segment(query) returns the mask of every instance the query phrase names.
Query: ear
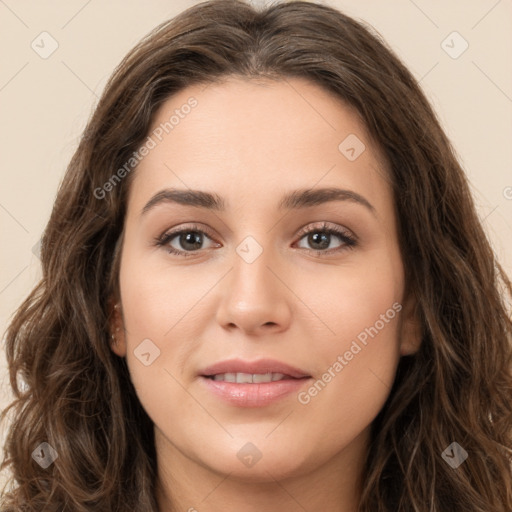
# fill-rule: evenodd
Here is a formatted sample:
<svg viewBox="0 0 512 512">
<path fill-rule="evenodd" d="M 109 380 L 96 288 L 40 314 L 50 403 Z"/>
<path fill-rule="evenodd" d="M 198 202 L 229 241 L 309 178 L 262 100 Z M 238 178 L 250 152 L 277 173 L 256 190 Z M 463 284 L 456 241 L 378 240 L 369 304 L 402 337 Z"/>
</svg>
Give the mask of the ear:
<svg viewBox="0 0 512 512">
<path fill-rule="evenodd" d="M 126 357 L 126 345 L 124 324 L 121 305 L 120 301 L 117 301 L 112 297 L 109 302 L 109 321 L 110 347 L 114 353 L 121 357 Z"/>
<path fill-rule="evenodd" d="M 412 293 L 408 293 L 405 300 L 404 299 L 400 328 L 400 355 L 405 356 L 412 355 L 418 351 L 422 342 L 422 332 L 417 300 Z"/>
</svg>

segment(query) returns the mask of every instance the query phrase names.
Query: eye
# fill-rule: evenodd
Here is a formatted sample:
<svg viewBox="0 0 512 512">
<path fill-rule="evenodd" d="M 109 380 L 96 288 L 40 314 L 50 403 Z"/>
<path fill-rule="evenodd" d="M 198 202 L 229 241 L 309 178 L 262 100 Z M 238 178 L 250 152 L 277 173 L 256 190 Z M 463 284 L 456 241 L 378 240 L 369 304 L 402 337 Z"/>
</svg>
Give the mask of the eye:
<svg viewBox="0 0 512 512">
<path fill-rule="evenodd" d="M 304 229 L 299 232 L 300 241 L 304 240 L 312 246 L 312 248 L 300 247 L 319 256 L 323 256 L 353 248 L 357 245 L 357 239 L 347 230 L 333 224 L 330 228 L 328 223 L 324 223 L 319 226 L 315 226 Z M 163 247 L 171 254 L 187 257 L 193 255 L 201 249 L 205 238 L 211 241 L 213 237 L 209 231 L 196 225 L 192 225 L 169 232 L 166 232 L 155 239 L 155 245 Z M 341 242 L 335 247 L 329 249 L 333 236 Z"/>
<path fill-rule="evenodd" d="M 208 231 L 196 225 L 192 225 L 181 229 L 165 233 L 156 239 L 155 242 L 157 246 L 165 246 L 169 253 L 181 256 L 187 257 L 192 255 L 200 249 L 205 237 L 211 240 L 211 238 Z"/>
<path fill-rule="evenodd" d="M 333 224 L 330 228 L 326 222 L 321 225 L 303 230 L 299 234 L 301 240 L 305 239 L 306 243 L 311 245 L 313 249 L 305 248 L 305 249 L 313 252 L 320 256 L 328 255 L 334 252 L 338 252 L 353 248 L 357 245 L 356 238 L 347 230 Z M 328 250 L 332 240 L 333 236 L 342 242 L 337 246 Z"/>
</svg>

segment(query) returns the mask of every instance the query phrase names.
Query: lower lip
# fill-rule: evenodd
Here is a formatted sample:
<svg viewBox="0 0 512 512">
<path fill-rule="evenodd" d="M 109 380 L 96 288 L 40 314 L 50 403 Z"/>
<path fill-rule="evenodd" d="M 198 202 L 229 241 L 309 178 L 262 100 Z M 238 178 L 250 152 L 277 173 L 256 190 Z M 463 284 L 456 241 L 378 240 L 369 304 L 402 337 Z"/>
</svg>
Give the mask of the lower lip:
<svg viewBox="0 0 512 512">
<path fill-rule="evenodd" d="M 221 381 L 216 381 L 208 377 L 201 376 L 201 380 L 207 388 L 210 391 L 225 401 L 232 405 L 240 407 L 262 407 L 273 403 L 283 398 L 292 393 L 298 392 L 311 378 L 293 379 L 287 379 L 265 383 L 236 383 Z"/>
</svg>

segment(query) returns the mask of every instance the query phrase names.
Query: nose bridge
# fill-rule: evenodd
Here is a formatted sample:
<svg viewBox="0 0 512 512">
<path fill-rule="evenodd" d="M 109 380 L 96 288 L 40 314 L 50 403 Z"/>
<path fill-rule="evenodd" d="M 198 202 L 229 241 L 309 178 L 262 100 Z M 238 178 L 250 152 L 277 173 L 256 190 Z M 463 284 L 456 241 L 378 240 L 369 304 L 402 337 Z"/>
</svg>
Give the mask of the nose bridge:
<svg viewBox="0 0 512 512">
<path fill-rule="evenodd" d="M 257 241 L 255 236 L 247 236 L 236 246 L 233 261 L 232 269 L 227 277 L 218 311 L 218 319 L 221 324 L 230 325 L 234 324 L 244 330 L 253 330 L 264 325 L 278 325 L 282 327 L 289 321 L 290 308 L 287 302 L 289 298 L 286 292 L 286 288 L 274 274 L 279 274 L 280 263 L 276 261 L 275 252 L 270 245 L 270 236 L 265 237 L 265 246 Z"/>
<path fill-rule="evenodd" d="M 260 243 L 254 236 L 250 235 L 244 238 L 236 247 L 233 262 L 233 270 L 230 277 L 231 296 L 237 296 L 244 301 L 254 301 L 253 297 L 258 297 L 260 301 L 275 297 L 278 292 L 275 288 L 275 277 L 269 269 L 278 265 L 275 259 L 273 250 L 270 244 L 270 238 L 268 235 L 263 242 L 262 235 L 258 237 L 262 243 Z"/>
</svg>

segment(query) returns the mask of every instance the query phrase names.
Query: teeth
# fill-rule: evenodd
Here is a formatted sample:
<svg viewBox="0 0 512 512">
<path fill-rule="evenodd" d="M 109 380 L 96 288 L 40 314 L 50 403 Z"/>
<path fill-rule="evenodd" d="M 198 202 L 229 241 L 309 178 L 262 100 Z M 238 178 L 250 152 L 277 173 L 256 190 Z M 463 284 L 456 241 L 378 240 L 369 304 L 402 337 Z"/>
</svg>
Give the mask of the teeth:
<svg viewBox="0 0 512 512">
<path fill-rule="evenodd" d="M 236 376 L 236 382 L 239 383 L 252 383 L 253 381 L 253 375 L 251 374 L 241 373 L 237 373 Z"/>
<path fill-rule="evenodd" d="M 284 374 L 278 373 L 254 374 L 240 373 L 227 373 L 223 374 L 218 374 L 213 376 L 213 380 L 218 381 L 232 382 L 241 383 L 265 383 L 282 380 L 286 377 Z"/>
<path fill-rule="evenodd" d="M 273 374 L 267 373 L 268 374 L 253 374 L 252 377 L 252 382 L 254 383 L 258 383 L 271 382 Z M 279 374 L 274 374 L 275 375 L 281 375 Z"/>
</svg>

